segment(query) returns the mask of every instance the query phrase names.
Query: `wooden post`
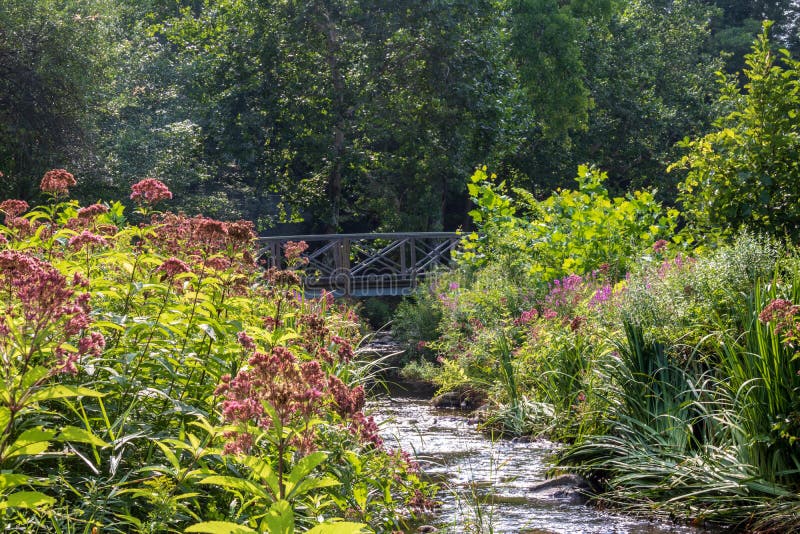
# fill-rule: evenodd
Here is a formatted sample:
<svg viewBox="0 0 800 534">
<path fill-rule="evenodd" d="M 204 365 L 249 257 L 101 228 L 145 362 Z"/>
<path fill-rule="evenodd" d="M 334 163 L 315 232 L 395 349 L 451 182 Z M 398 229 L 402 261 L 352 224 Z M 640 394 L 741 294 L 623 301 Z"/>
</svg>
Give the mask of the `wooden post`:
<svg viewBox="0 0 800 534">
<path fill-rule="evenodd" d="M 417 276 L 417 269 L 416 246 L 416 238 L 412 236 L 409 240 L 410 246 L 410 263 L 411 267 L 410 278 L 410 286 L 412 289 L 416 288 Z"/>
<path fill-rule="evenodd" d="M 408 268 L 406 250 L 408 242 L 409 244 L 409 239 L 404 239 L 403 244 L 399 247 L 400 255 L 400 276 L 406 276 L 408 273 Z"/>
<path fill-rule="evenodd" d="M 271 262 L 271 266 L 280 269 L 282 261 L 281 248 L 282 243 L 279 241 L 273 241 L 270 246 Z"/>
<path fill-rule="evenodd" d="M 344 238 L 341 243 L 340 250 L 340 271 L 343 276 L 345 276 L 345 288 L 344 286 L 345 296 L 350 296 L 352 291 L 351 282 L 352 277 L 350 260 L 351 248 L 351 240 L 348 238 Z"/>
</svg>

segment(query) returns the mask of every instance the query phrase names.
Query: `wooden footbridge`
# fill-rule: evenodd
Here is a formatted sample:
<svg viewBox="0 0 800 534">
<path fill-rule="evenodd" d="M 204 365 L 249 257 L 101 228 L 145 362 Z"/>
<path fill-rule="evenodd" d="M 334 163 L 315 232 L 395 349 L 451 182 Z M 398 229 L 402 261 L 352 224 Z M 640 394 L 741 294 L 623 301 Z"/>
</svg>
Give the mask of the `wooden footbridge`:
<svg viewBox="0 0 800 534">
<path fill-rule="evenodd" d="M 287 268 L 283 247 L 288 242 L 304 241 L 310 246 L 302 256 L 308 260 L 306 264 L 293 267 L 304 272 L 305 288 L 308 295 L 319 295 L 323 290 L 332 292 L 337 296 L 363 297 L 368 296 L 394 296 L 408 294 L 424 279 L 439 269 L 450 266 L 451 252 L 461 240 L 461 234 L 444 232 L 413 233 L 331 234 L 264 237 L 259 239 L 261 247 L 260 256 L 270 267 Z"/>
</svg>

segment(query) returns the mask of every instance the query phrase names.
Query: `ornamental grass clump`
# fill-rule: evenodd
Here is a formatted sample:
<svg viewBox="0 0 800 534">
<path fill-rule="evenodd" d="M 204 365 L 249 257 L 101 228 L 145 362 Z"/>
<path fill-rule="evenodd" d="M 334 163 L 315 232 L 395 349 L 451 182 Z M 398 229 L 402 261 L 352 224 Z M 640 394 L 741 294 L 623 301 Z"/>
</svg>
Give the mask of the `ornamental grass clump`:
<svg viewBox="0 0 800 534">
<path fill-rule="evenodd" d="M 354 532 L 399 528 L 433 492 L 403 455 L 383 449 L 374 421 L 365 412 L 365 391 L 358 381 L 360 363 L 355 348 L 359 327 L 351 310 L 327 299 L 305 299 L 296 272 L 261 270 L 255 261 L 254 226 L 248 221 L 230 222 L 153 210 L 172 198 L 168 188 L 154 179 L 136 184 L 131 199 L 141 205 L 136 225 L 126 224 L 124 206 L 118 202 L 82 206 L 66 197 L 75 177 L 61 170 L 48 173 L 42 184 L 48 202 L 32 209 L 23 201 L 0 202 L 5 221 L 0 227 L 0 463 L 0 523 L 12 531 L 195 532 Z"/>
<path fill-rule="evenodd" d="M 626 325 L 628 342 L 617 349 L 618 358 L 608 361 L 600 386 L 614 408 L 603 414 L 607 432 L 585 435 L 558 460 L 581 472 L 601 477 L 607 490 L 597 499 L 632 511 L 661 514 L 693 521 L 735 525 L 765 532 L 795 530 L 800 502 L 797 498 L 800 458 L 798 446 L 800 407 L 796 400 L 800 385 L 800 363 L 794 346 L 800 285 L 795 271 L 776 261 L 778 249 L 774 242 L 744 233 L 732 244 L 675 268 L 646 268 L 648 284 L 632 280 L 624 296 L 623 316 L 637 320 Z M 660 301 L 664 296 L 673 297 L 669 313 Z M 649 313 L 642 303 L 654 303 L 658 313 Z"/>
</svg>

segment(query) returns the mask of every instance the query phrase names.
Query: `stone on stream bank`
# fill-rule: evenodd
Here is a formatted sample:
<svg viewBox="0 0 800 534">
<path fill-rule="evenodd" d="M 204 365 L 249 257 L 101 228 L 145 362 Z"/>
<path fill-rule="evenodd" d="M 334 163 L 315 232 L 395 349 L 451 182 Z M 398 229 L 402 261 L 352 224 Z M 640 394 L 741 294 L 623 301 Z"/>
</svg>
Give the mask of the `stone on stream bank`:
<svg viewBox="0 0 800 534">
<path fill-rule="evenodd" d="M 485 399 L 485 394 L 476 390 L 468 389 L 462 389 L 444 393 L 435 397 L 430 401 L 432 406 L 441 409 L 445 408 L 467 410 L 473 410 L 481 406 Z"/>
<path fill-rule="evenodd" d="M 581 476 L 572 474 L 567 474 L 556 477 L 535 485 L 529 489 L 537 498 L 564 501 L 570 504 L 585 504 L 588 500 L 587 494 L 591 489 L 589 482 Z"/>
</svg>

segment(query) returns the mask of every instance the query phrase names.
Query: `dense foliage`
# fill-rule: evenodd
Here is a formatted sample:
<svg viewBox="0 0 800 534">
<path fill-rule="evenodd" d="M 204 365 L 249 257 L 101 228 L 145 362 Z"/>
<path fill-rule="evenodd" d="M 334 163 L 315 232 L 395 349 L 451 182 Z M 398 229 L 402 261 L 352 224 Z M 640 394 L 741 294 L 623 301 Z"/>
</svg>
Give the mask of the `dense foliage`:
<svg viewBox="0 0 800 534">
<path fill-rule="evenodd" d="M 428 487 L 417 478 L 416 465 L 401 451 L 384 449 L 373 419 L 364 413 L 365 387 L 371 367 L 354 350 L 360 334 L 356 316 L 329 298 L 305 299 L 294 271 L 262 270 L 255 265 L 252 222 L 228 222 L 157 211 L 154 206 L 172 198 L 172 192 L 160 181 L 148 178 L 134 185 L 130 199 L 139 206 L 128 224 L 120 202 L 83 205 L 67 198 L 77 179 L 61 168 L 44 174 L 40 189 L 49 201 L 31 210 L 24 200 L 0 202 L 0 290 L 3 296 L 0 343 L 0 521 L 9 532 L 260 532 L 359 532 L 391 529 L 430 504 Z M 302 242 L 286 249 L 289 262 L 301 262 Z"/>
<path fill-rule="evenodd" d="M 768 533 L 798 529 L 798 498 L 800 356 L 797 352 L 797 320 L 800 304 L 797 252 L 766 237 L 744 232 L 712 251 L 689 255 L 674 242 L 640 234 L 640 229 L 617 229 L 633 243 L 620 258 L 599 239 L 593 248 L 579 245 L 571 250 L 567 270 L 537 263 L 536 244 L 559 258 L 559 248 L 538 237 L 535 228 L 498 215 L 486 224 L 506 224 L 506 232 L 488 232 L 490 242 L 480 242 L 476 250 L 508 250 L 508 254 L 487 255 L 476 265 L 477 255 L 463 254 L 460 269 L 441 277 L 399 309 L 395 327 L 400 334 L 429 336 L 409 347 L 422 359 L 407 368 L 405 374 L 434 381 L 444 390 L 488 398 L 486 427 L 508 434 L 543 436 L 570 443 L 557 459 L 561 467 L 584 474 L 596 484 L 598 502 L 638 512 L 702 523 L 737 525 Z M 522 249 L 526 242 L 535 244 L 524 255 L 528 275 L 507 263 L 513 249 Z M 564 225 L 574 232 L 583 228 L 582 216 Z M 528 200 L 508 201 L 521 210 Z M 419 322 L 435 320 L 436 330 Z M 563 192 L 544 203 L 563 199 Z M 613 260 L 596 265 L 599 257 Z"/>
<path fill-rule="evenodd" d="M 558 467 L 587 475 L 595 485 L 597 502 L 641 513 L 658 514 L 700 524 L 708 522 L 760 532 L 797 531 L 800 506 L 800 354 L 798 350 L 800 307 L 800 262 L 796 246 L 798 215 L 796 191 L 797 64 L 783 53 L 785 68 L 777 65 L 764 32 L 748 57 L 746 94 L 741 94 L 734 83 L 726 82 L 720 103 L 731 107 L 714 133 L 684 144 L 690 151 L 682 162 L 691 168 L 681 192 L 687 212 L 663 208 L 650 193 L 632 192 L 625 198 L 609 198 L 602 173 L 581 166 L 576 190 L 558 190 L 541 202 L 520 188 L 511 192 L 483 169 L 476 172 L 468 186 L 474 205 L 475 232 L 467 236 L 457 257 L 458 268 L 431 283 L 398 309 L 395 328 L 401 337 L 422 339 L 410 347 L 419 357 L 404 373 L 435 381 L 442 390 L 488 398 L 486 426 L 508 434 L 546 436 L 568 443 L 557 459 Z M 676 233 L 679 218 L 686 226 Z"/>
<path fill-rule="evenodd" d="M 715 231 L 730 232 L 744 225 L 771 233 L 783 234 L 794 242 L 800 237 L 800 222 L 797 217 L 797 207 L 800 197 L 797 185 L 800 181 L 800 72 L 800 62 L 793 60 L 785 49 L 779 53 L 771 51 L 766 26 L 752 53 L 747 55 L 744 75 L 747 81 L 742 91 L 734 80 L 726 76 L 721 77 L 722 92 L 719 104 L 727 113 L 714 123 L 714 131 L 701 138 L 682 143 L 689 151 L 677 164 L 689 168 L 688 176 L 680 185 L 680 198 L 694 231 L 702 234 Z"/>
<path fill-rule="evenodd" d="M 50 167 L 69 167 L 83 176 L 75 195 L 93 203 L 100 188 L 122 196 L 143 175 L 161 179 L 176 193 L 175 206 L 189 213 L 230 214 L 256 222 L 260 231 L 276 221 L 306 219 L 303 230 L 441 230 L 469 224 L 467 195 L 463 178 L 484 162 L 504 171 L 514 185 L 529 189 L 540 199 L 562 186 L 579 164 L 590 161 L 609 173 L 607 187 L 615 194 L 658 186 L 660 200 L 671 201 L 683 173 L 665 174 L 664 163 L 678 158 L 672 145 L 683 137 L 704 134 L 718 113 L 713 103 L 715 70 L 736 71 L 763 18 L 776 19 L 775 35 L 782 46 L 797 50 L 797 6 L 790 0 L 750 2 L 691 0 L 568 0 L 454 0 L 438 1 L 311 0 L 300 2 L 258 2 L 253 0 L 99 1 L 7 0 L 0 7 L 0 193 L 38 204 L 37 179 Z"/>
</svg>

